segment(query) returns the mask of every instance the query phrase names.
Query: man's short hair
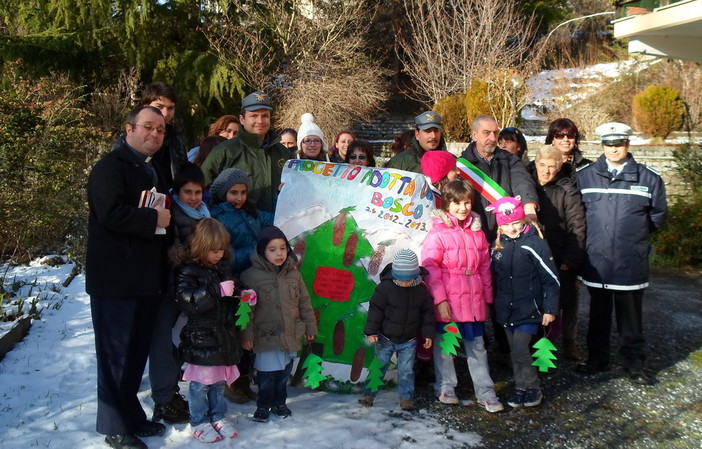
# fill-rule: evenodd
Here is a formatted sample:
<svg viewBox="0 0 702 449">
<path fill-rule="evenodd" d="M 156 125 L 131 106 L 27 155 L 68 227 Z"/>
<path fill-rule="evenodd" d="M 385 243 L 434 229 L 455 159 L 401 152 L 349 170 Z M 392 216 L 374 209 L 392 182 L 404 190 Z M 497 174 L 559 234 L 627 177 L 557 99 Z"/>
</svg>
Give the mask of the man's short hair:
<svg viewBox="0 0 702 449">
<path fill-rule="evenodd" d="M 144 110 L 148 109 L 157 114 L 161 116 L 161 112 L 156 108 L 152 106 L 137 106 L 131 110 L 127 117 L 127 124 L 134 125 L 136 121 L 137 116 Z"/>
<path fill-rule="evenodd" d="M 497 124 L 497 120 L 493 117 L 488 115 L 481 115 L 476 117 L 473 121 L 471 125 L 471 129 L 474 131 L 477 131 L 480 125 L 480 122 L 485 121 L 491 121 Z"/>
<path fill-rule="evenodd" d="M 173 103 L 177 103 L 177 96 L 174 88 L 169 84 L 158 81 L 146 85 L 142 91 L 141 96 L 141 105 L 145 106 L 148 105 L 162 97 L 170 99 Z"/>
</svg>

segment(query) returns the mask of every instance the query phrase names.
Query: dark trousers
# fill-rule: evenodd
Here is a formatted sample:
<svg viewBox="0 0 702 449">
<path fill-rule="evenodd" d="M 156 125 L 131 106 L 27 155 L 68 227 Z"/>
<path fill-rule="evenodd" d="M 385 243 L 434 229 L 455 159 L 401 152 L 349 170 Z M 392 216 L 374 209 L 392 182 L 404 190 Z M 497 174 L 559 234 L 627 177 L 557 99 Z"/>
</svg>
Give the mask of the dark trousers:
<svg viewBox="0 0 702 449">
<path fill-rule="evenodd" d="M 265 372 L 263 371 L 257 371 L 257 378 L 258 392 L 257 407 L 262 408 L 269 409 L 274 406 L 280 406 L 285 404 L 287 399 L 287 381 L 292 370 L 293 362 L 291 362 L 282 370 Z"/>
<path fill-rule="evenodd" d="M 643 335 L 642 314 L 643 290 L 625 291 L 618 291 L 596 288 L 588 288 L 591 300 L 590 307 L 587 341 L 589 355 L 588 363 L 601 366 L 605 365 L 609 362 L 610 354 L 610 333 L 613 308 L 616 316 L 617 328 L 621 338 L 620 353 L 620 361 L 623 367 L 629 370 L 642 368 L 645 357 L 646 342 Z"/>
<path fill-rule="evenodd" d="M 160 303 L 157 311 L 153 329 L 153 334 L 149 354 L 149 376 L 152 398 L 155 403 L 168 403 L 179 390 L 180 370 L 182 363 L 179 359 L 177 350 L 172 340 L 172 329 L 180 313 L 175 301 L 169 298 L 164 298 Z"/>
<path fill-rule="evenodd" d="M 153 328 L 154 317 L 159 303 L 160 297 L 124 297 L 120 298 L 91 296 L 91 310 L 95 339 L 97 366 L 97 397 L 98 401 L 96 431 L 104 435 L 133 434 L 136 425 L 144 421 L 146 416 L 137 396 L 148 355 Z"/>
<path fill-rule="evenodd" d="M 577 336 L 578 312 L 580 300 L 576 275 L 575 270 L 569 270 L 565 271 L 559 270 L 560 289 L 559 304 L 562 312 L 550 326 L 550 333 L 549 337 L 554 341 L 558 340 L 562 335 L 564 341 L 569 340 L 574 341 Z"/>
</svg>

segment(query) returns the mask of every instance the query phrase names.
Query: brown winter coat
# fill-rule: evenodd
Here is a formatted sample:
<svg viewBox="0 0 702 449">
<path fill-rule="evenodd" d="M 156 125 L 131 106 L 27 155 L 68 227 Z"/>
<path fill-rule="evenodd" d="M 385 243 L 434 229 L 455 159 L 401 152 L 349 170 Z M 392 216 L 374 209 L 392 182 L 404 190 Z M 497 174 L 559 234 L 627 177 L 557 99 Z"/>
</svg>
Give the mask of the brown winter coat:
<svg viewBox="0 0 702 449">
<path fill-rule="evenodd" d="M 254 353 L 273 351 L 298 352 L 301 348 L 304 335 L 317 335 L 317 325 L 309 294 L 300 274 L 296 269 L 294 261 L 289 257 L 280 269 L 254 251 L 251 255 L 252 267 L 242 273 L 241 280 L 257 293 L 257 302 L 253 309 L 251 323 L 243 332 L 242 341 L 254 341 Z"/>
</svg>

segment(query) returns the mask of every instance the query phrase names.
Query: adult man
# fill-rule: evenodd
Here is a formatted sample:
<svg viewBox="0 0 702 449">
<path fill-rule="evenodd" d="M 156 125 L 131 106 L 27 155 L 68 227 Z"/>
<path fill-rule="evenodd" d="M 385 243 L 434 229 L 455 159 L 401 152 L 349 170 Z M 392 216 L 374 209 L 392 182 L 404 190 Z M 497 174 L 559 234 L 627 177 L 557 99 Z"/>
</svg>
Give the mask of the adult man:
<svg viewBox="0 0 702 449">
<path fill-rule="evenodd" d="M 166 269 L 166 235 L 157 234 L 157 227 L 168 228 L 171 213 L 160 204 L 152 208 L 139 207 L 142 193 L 156 187 L 159 192 L 165 193 L 162 172 L 150 159 L 162 146 L 165 129 L 165 121 L 159 110 L 151 107 L 138 107 L 128 115 L 125 137 L 93 167 L 88 182 L 89 224 L 86 266 L 86 291 L 90 294 L 98 370 L 98 393 L 97 431 L 106 435 L 106 442 L 113 448 L 142 449 L 147 447 L 138 437 L 160 435 L 166 430 L 162 424 L 148 421 L 137 397 L 138 390 L 148 355 L 156 311 L 165 289 Z"/>
<path fill-rule="evenodd" d="M 506 191 L 508 196 L 520 196 L 528 219 L 536 221 L 536 207 L 538 203 L 538 198 L 534 182 L 527 172 L 520 158 L 497 146 L 498 137 L 500 130 L 494 117 L 482 115 L 474 119 L 471 129 L 471 136 L 473 141 L 463 152 L 461 156 L 477 167 Z M 493 241 L 496 236 L 497 226 L 494 214 L 486 214 L 485 207 L 489 204 L 486 198 L 476 195 L 473 204 L 473 210 L 481 216 L 483 229 L 489 242 Z"/>
<path fill-rule="evenodd" d="M 216 147 L 205 160 L 201 167 L 205 177 L 205 183 L 209 186 L 212 182 L 224 169 L 234 167 L 240 169 L 249 175 L 251 183 L 251 189 L 248 193 L 248 198 L 254 202 L 257 208 L 266 211 L 274 211 L 283 167 L 286 160 L 291 159 L 290 151 L 279 142 L 279 137 L 271 131 L 271 114 L 272 108 L 268 94 L 261 92 L 255 92 L 243 98 L 240 119 L 241 127 L 237 136 L 222 143 Z"/>
<path fill-rule="evenodd" d="M 580 169 L 577 174 L 577 181 L 582 193 L 587 225 L 586 259 L 580 280 L 588 287 L 591 299 L 587 339 L 588 353 L 587 363 L 577 367 L 580 372 L 590 374 L 608 369 L 610 352 L 611 309 L 615 309 L 617 325 L 622 341 L 620 348 L 621 363 L 633 383 L 648 385 L 653 381 L 644 371 L 645 347 L 642 324 L 642 311 L 643 289 L 648 286 L 649 233 L 661 227 L 666 215 L 665 186 L 660 176 L 648 167 L 637 163 L 629 151 L 629 138 L 633 129 L 622 123 L 611 122 L 598 127 L 595 132 L 601 136 L 604 153 L 595 162 Z"/>
<path fill-rule="evenodd" d="M 386 167 L 418 173 L 422 173 L 421 164 L 421 159 L 425 152 L 437 150 L 446 150 L 446 144 L 443 137 L 442 118 L 438 113 L 431 111 L 427 111 L 417 116 L 414 120 L 416 126 L 411 148 L 401 152 L 390 159 Z"/>
</svg>

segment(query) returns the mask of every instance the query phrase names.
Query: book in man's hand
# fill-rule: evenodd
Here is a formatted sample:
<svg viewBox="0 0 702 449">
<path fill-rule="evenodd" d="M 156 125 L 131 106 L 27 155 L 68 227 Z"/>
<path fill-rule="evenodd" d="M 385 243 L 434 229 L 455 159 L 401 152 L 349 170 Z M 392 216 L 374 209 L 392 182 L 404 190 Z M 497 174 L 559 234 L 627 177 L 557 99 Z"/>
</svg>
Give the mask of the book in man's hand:
<svg viewBox="0 0 702 449">
<path fill-rule="evenodd" d="M 139 203 L 139 208 L 143 207 L 154 208 L 157 206 L 166 207 L 166 195 L 157 191 L 155 187 L 150 190 L 146 190 L 142 191 L 141 197 Z M 166 234 L 166 229 L 161 227 L 156 226 L 155 235 L 162 235 Z"/>
</svg>

